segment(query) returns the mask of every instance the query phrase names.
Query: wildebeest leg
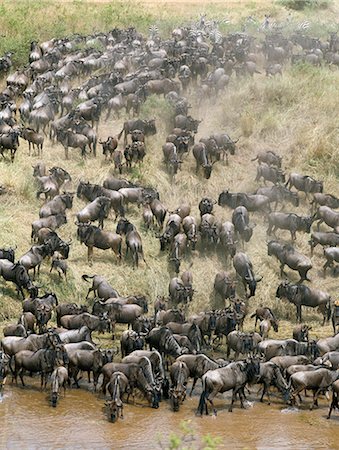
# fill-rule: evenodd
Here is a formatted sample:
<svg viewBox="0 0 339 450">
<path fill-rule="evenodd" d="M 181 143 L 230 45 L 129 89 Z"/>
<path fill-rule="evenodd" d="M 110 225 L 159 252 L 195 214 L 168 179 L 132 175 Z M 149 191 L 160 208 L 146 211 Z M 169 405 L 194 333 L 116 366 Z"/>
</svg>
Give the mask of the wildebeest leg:
<svg viewBox="0 0 339 450">
<path fill-rule="evenodd" d="M 23 377 L 23 370 L 25 369 L 21 368 L 19 371 L 19 376 L 21 380 L 22 384 L 22 386 L 26 386 L 25 385 Z M 16 380 L 16 377 L 15 378 Z"/>
<path fill-rule="evenodd" d="M 90 267 L 93 263 L 93 248 L 92 246 L 88 246 L 88 260 Z"/>
<path fill-rule="evenodd" d="M 233 410 L 233 405 L 236 397 L 236 393 L 237 393 L 235 389 L 233 389 L 232 394 L 232 396 L 231 403 L 229 407 L 229 412 L 232 412 Z"/>
<path fill-rule="evenodd" d="M 197 381 L 198 379 L 199 378 L 194 378 L 191 390 L 189 396 L 190 394 L 190 398 L 191 397 Z"/>
</svg>

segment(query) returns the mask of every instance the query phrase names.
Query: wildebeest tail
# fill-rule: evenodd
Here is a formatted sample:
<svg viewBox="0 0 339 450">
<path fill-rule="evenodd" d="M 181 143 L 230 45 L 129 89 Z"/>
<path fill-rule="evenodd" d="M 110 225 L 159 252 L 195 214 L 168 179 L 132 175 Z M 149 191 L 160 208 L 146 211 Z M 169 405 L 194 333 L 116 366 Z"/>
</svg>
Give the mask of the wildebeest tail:
<svg viewBox="0 0 339 450">
<path fill-rule="evenodd" d="M 254 312 L 250 317 L 250 318 L 254 318 L 256 316 L 256 312 Z"/>
<path fill-rule="evenodd" d="M 121 132 L 118 134 L 117 138 L 119 141 L 124 131 L 124 127 Z"/>
<path fill-rule="evenodd" d="M 87 282 L 89 282 L 89 279 L 93 279 L 95 276 L 96 275 L 91 276 L 89 275 L 83 274 L 82 277 L 83 280 Z"/>
<path fill-rule="evenodd" d="M 207 393 L 205 389 L 203 389 L 203 390 L 200 397 L 197 412 L 197 414 L 203 415 L 204 408 L 206 403 L 206 398 L 208 394 Z"/>
</svg>

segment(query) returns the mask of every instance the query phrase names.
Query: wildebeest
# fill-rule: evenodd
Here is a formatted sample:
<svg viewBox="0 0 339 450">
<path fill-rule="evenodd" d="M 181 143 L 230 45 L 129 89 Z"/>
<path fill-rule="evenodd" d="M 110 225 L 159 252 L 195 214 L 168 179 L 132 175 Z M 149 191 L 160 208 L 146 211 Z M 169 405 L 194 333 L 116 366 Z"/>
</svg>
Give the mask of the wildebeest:
<svg viewBox="0 0 339 450">
<path fill-rule="evenodd" d="M 336 233 L 339 229 L 339 212 L 335 211 L 327 206 L 320 206 L 317 211 L 315 216 L 315 220 L 318 220 L 317 227 L 318 232 L 319 230 L 320 224 L 324 222 L 325 224 L 334 229 Z"/>
<path fill-rule="evenodd" d="M 102 230 L 95 226 L 87 224 L 77 223 L 78 227 L 77 236 L 81 244 L 84 243 L 88 248 L 88 261 L 91 265 L 93 258 L 93 247 L 98 248 L 104 250 L 111 249 L 116 254 L 119 259 L 121 259 L 121 253 L 122 239 L 119 234 Z"/>
<path fill-rule="evenodd" d="M 88 341 L 88 342 L 92 343 L 91 333 L 92 333 L 87 326 L 84 326 L 79 329 L 64 331 L 60 332 L 59 335 L 60 340 L 65 344 L 70 343 L 76 343 L 84 341 Z"/>
<path fill-rule="evenodd" d="M 309 242 L 311 249 L 311 256 L 313 256 L 313 251 L 315 247 L 319 244 L 323 246 L 327 246 L 334 247 L 339 246 L 339 234 L 334 232 L 312 232 L 311 234 L 311 238 Z"/>
<path fill-rule="evenodd" d="M 159 351 L 160 354 L 165 354 L 171 355 L 175 357 L 180 356 L 183 352 L 183 350 L 175 340 L 172 332 L 165 326 L 160 327 L 156 327 L 151 330 L 145 338 L 146 343 L 149 343 L 150 349 L 154 348 Z"/>
<path fill-rule="evenodd" d="M 214 163 L 211 163 L 208 158 L 208 155 L 206 147 L 204 143 L 201 142 L 196 144 L 193 147 L 193 155 L 196 161 L 196 174 L 197 174 L 200 166 L 202 167 L 205 179 L 209 179 L 211 176 L 212 169 Z"/>
<path fill-rule="evenodd" d="M 60 319 L 61 326 L 67 329 L 79 329 L 85 326 L 91 331 L 97 330 L 100 331 L 105 331 L 109 326 L 109 319 L 107 313 L 102 315 L 99 317 L 95 315 L 86 312 L 78 314 L 72 315 L 63 315 Z"/>
<path fill-rule="evenodd" d="M 255 180 L 256 181 L 260 181 L 261 178 L 265 179 L 264 180 L 264 184 L 266 184 L 266 181 L 269 181 L 276 185 L 276 184 L 285 182 L 285 175 L 280 168 L 275 167 L 264 163 L 261 163 L 257 168 L 257 174 Z"/>
<path fill-rule="evenodd" d="M 272 151 L 264 151 L 266 152 L 261 152 L 257 154 L 256 158 L 255 158 L 250 161 L 254 161 L 258 160 L 258 163 L 265 163 L 271 166 L 275 166 L 279 168 L 281 167 L 282 157 L 281 157 L 274 152 Z"/>
<path fill-rule="evenodd" d="M 157 236 L 159 238 L 160 242 L 160 250 L 163 251 L 167 248 L 166 247 L 172 243 L 175 235 L 179 233 L 182 220 L 180 216 L 177 214 L 171 214 L 168 218 L 166 224 L 164 232 L 161 235 Z"/>
<path fill-rule="evenodd" d="M 237 273 L 240 277 L 243 283 L 246 295 L 246 296 L 250 297 L 255 296 L 256 287 L 258 282 L 261 281 L 262 277 L 257 277 L 254 275 L 252 263 L 246 253 L 241 252 L 237 252 L 233 259 L 233 265 Z M 249 289 L 249 294 L 247 294 L 247 285 Z"/>
<path fill-rule="evenodd" d="M 246 383 L 253 381 L 259 374 L 260 367 L 258 362 L 251 360 L 246 361 L 235 362 L 228 365 L 228 366 L 209 371 L 202 377 L 203 389 L 200 399 L 197 412 L 202 416 L 204 409 L 208 415 L 207 401 L 212 405 L 214 415 L 216 415 L 216 410 L 213 403 L 213 399 L 219 392 L 222 393 L 232 389 L 232 400 L 229 408 L 229 412 L 232 412 L 235 399 L 237 394 L 239 394 L 242 409 L 244 407 L 243 403 L 244 395 L 243 391 Z"/>
<path fill-rule="evenodd" d="M 53 198 L 59 194 L 60 187 L 67 181 L 71 181 L 71 177 L 67 171 L 59 167 L 52 167 L 49 171 L 50 175 L 47 175 L 39 173 L 39 164 L 33 167 L 34 169 L 33 175 L 38 185 L 37 193 L 36 195 L 38 199 L 41 193 L 45 194 L 46 198 Z"/>
<path fill-rule="evenodd" d="M 143 348 L 144 342 L 144 338 L 138 333 L 132 330 L 126 330 L 122 333 L 121 338 L 121 353 L 122 357 L 126 356 L 131 353 L 135 350 L 142 350 Z"/>
<path fill-rule="evenodd" d="M 169 393 L 171 405 L 173 412 L 179 411 L 180 405 L 185 400 L 187 383 L 190 372 L 186 365 L 184 361 L 176 361 L 170 366 L 170 371 L 171 385 Z"/>
<path fill-rule="evenodd" d="M 27 289 L 31 296 L 37 294 L 37 287 L 33 285 L 31 280 L 25 267 L 18 263 L 13 263 L 5 259 L 0 259 L 0 275 L 7 281 L 11 281 L 16 285 L 18 292 L 20 292 L 23 298 L 25 298 L 24 296 L 23 289 Z"/>
<path fill-rule="evenodd" d="M 44 139 L 43 135 L 42 135 L 38 133 L 34 130 L 30 128 L 24 128 L 21 132 L 21 137 L 27 141 L 28 141 L 29 149 L 29 155 L 30 157 L 31 147 L 31 143 L 34 151 L 36 146 L 38 150 L 38 156 L 41 156 L 42 154 Z"/>
<path fill-rule="evenodd" d="M 172 303 L 176 306 L 180 303 L 184 304 L 188 303 L 192 300 L 193 294 L 193 290 L 192 285 L 188 285 L 186 286 L 182 281 L 182 280 L 177 277 L 175 277 L 170 280 L 169 287 L 169 296 Z"/>
<path fill-rule="evenodd" d="M 301 308 L 303 306 L 307 306 L 315 308 L 318 307 L 321 312 L 323 316 L 323 325 L 327 319 L 329 320 L 331 309 L 330 302 L 331 304 L 331 298 L 329 294 L 323 291 L 307 287 L 301 284 L 292 284 L 288 282 L 282 282 L 278 287 L 276 293 L 276 298 L 285 298 L 291 303 L 295 304 L 297 313 L 297 320 L 302 323 Z"/>
<path fill-rule="evenodd" d="M 17 150 L 19 146 L 19 141 L 18 139 L 19 135 L 19 131 L 12 129 L 7 134 L 5 133 L 0 134 L 0 153 L 3 158 L 4 158 L 4 153 L 5 149 L 10 151 L 10 155 L 11 161 L 13 164 L 15 156 Z"/>
<path fill-rule="evenodd" d="M 117 219 L 118 215 L 124 216 L 125 211 L 123 206 L 124 198 L 123 194 L 112 189 L 108 189 L 96 184 L 92 184 L 88 182 L 80 181 L 77 190 L 77 198 L 83 198 L 91 202 L 95 200 L 99 197 L 105 197 L 109 198 L 111 202 L 110 206 L 114 211 Z"/>
<path fill-rule="evenodd" d="M 86 147 L 89 146 L 89 140 L 85 135 L 76 133 L 70 129 L 65 131 L 60 129 L 57 133 L 57 138 L 59 142 L 63 145 L 65 152 L 65 157 L 67 160 L 69 156 L 68 149 L 69 147 L 74 148 L 81 148 L 81 156 L 84 157 L 86 156 Z"/>
<path fill-rule="evenodd" d="M 214 288 L 215 292 L 219 294 L 224 301 L 235 297 L 235 289 L 236 283 L 230 276 L 227 272 L 223 271 L 221 271 L 216 274 L 214 282 Z"/>
<path fill-rule="evenodd" d="M 295 173 L 291 173 L 287 182 L 286 185 L 290 187 L 294 186 L 298 191 L 302 191 L 306 193 L 306 198 L 308 198 L 309 193 L 323 193 L 323 182 L 316 180 L 310 176 L 306 175 L 302 175 Z"/>
<path fill-rule="evenodd" d="M 335 197 L 334 195 L 321 193 L 314 193 L 313 196 L 313 200 L 310 204 L 314 207 L 312 208 L 319 206 L 327 206 L 333 209 L 335 209 L 339 208 L 339 198 Z"/>
<path fill-rule="evenodd" d="M 109 198 L 104 196 L 99 196 L 79 212 L 77 214 L 77 223 L 86 223 L 98 220 L 99 224 L 99 228 L 103 228 L 103 223 L 104 219 L 107 219 L 110 210 L 111 202 Z"/>
<path fill-rule="evenodd" d="M 339 369 L 335 371 L 331 371 L 325 368 L 320 368 L 314 371 L 298 372 L 291 375 L 290 379 L 293 390 L 291 394 L 292 398 L 291 399 L 294 405 L 296 397 L 299 393 L 306 389 L 311 389 L 313 392 L 313 403 L 309 409 L 313 409 L 314 406 L 318 406 L 318 396 L 321 390 L 328 388 L 331 384 L 339 378 Z"/>
<path fill-rule="evenodd" d="M 197 224 L 195 219 L 193 216 L 187 215 L 189 216 L 184 217 L 182 223 L 183 229 L 186 235 L 188 240 L 188 244 L 190 245 L 192 250 L 195 250 L 197 242 L 198 242 L 198 235 Z"/>
<path fill-rule="evenodd" d="M 38 275 L 40 274 L 40 267 L 43 260 L 45 258 L 48 256 L 52 256 L 51 248 L 49 244 L 44 244 L 40 245 L 35 245 L 19 259 L 19 264 L 21 264 L 27 271 L 29 274 L 29 270 L 33 269 L 33 280 L 35 279 L 36 271 L 36 267 Z"/>
<path fill-rule="evenodd" d="M 290 231 L 292 240 L 296 240 L 296 232 L 301 231 L 309 233 L 313 222 L 314 218 L 313 216 L 299 216 L 293 213 L 272 212 L 268 214 L 268 221 L 269 225 L 267 231 L 267 235 L 275 234 L 276 229 L 281 229 Z"/>
<path fill-rule="evenodd" d="M 142 131 L 143 132 L 145 136 L 152 135 L 156 134 L 157 130 L 156 131 L 155 121 L 154 119 L 148 120 L 134 119 L 132 119 L 125 122 L 124 123 L 122 131 L 118 134 L 118 140 L 120 139 L 123 133 L 124 133 L 124 144 L 126 147 L 127 141 L 127 135 L 131 133 L 132 131 L 137 129 Z"/>
<path fill-rule="evenodd" d="M 7 324 L 3 329 L 3 334 L 6 338 L 6 336 L 10 336 L 27 337 L 27 332 L 25 328 L 22 324 Z"/>
<path fill-rule="evenodd" d="M 130 394 L 130 388 L 129 381 L 125 374 L 118 371 L 113 373 L 111 377 L 109 382 L 106 387 L 111 396 L 111 401 L 105 402 L 105 407 L 106 405 L 109 420 L 114 424 L 119 417 L 123 420 L 123 405 L 122 398 L 124 393 L 128 393 L 127 401 Z"/>
<path fill-rule="evenodd" d="M 68 350 L 69 362 L 69 377 L 74 379 L 76 386 L 79 387 L 78 382 L 77 376 L 80 370 L 88 372 L 88 380 L 90 383 L 90 372 L 93 372 L 94 391 L 96 389 L 101 370 L 105 364 L 112 362 L 113 357 L 113 353 L 111 349 L 101 350 L 97 349 L 93 350 L 81 349 Z"/>
<path fill-rule="evenodd" d="M 87 307 L 86 305 L 82 305 L 78 306 L 77 304 L 73 303 L 64 303 L 56 306 L 55 311 L 56 309 L 56 314 L 57 324 L 59 328 L 61 325 L 61 320 L 60 322 L 61 317 L 65 316 L 66 315 L 71 315 L 82 314 L 83 312 L 87 312 Z"/>
<path fill-rule="evenodd" d="M 271 241 L 267 243 L 269 256 L 275 256 L 279 260 L 280 264 L 280 276 L 285 275 L 284 270 L 284 266 L 286 265 L 290 268 L 299 272 L 300 278 L 299 283 L 305 280 L 310 281 L 310 280 L 307 276 L 308 271 L 312 268 L 312 264 L 310 259 L 296 250 L 293 246 L 276 241 Z"/>
<path fill-rule="evenodd" d="M 59 397 L 61 388 L 63 387 L 64 391 L 64 396 L 66 393 L 66 383 L 68 380 L 68 369 L 62 366 L 60 366 L 55 369 L 51 375 L 51 403 L 53 407 L 56 407 L 58 398 Z"/>
<path fill-rule="evenodd" d="M 100 141 L 99 139 L 99 142 L 102 146 L 103 150 L 103 154 L 105 157 L 106 160 L 108 156 L 111 158 L 113 157 L 114 153 L 114 152 L 118 146 L 118 141 L 116 137 L 109 136 L 106 140 L 107 141 Z"/>
<path fill-rule="evenodd" d="M 229 333 L 226 338 L 227 344 L 227 359 L 229 356 L 232 349 L 235 353 L 235 359 L 238 359 L 239 354 L 242 354 L 246 356 L 252 355 L 257 349 L 258 344 L 262 341 L 262 337 L 256 332 L 252 333 L 247 333 L 235 330 Z"/>
<path fill-rule="evenodd" d="M 139 256 L 140 254 L 145 263 L 146 263 L 143 252 L 141 237 L 136 228 L 133 224 L 126 219 L 121 218 L 118 223 L 116 229 L 117 234 L 121 235 L 125 235 L 126 247 L 126 257 L 129 249 L 132 253 L 133 263 L 133 267 L 138 267 L 139 261 Z"/>
<path fill-rule="evenodd" d="M 235 232 L 239 235 L 244 246 L 244 242 L 249 242 L 252 236 L 253 232 L 253 226 L 250 225 L 249 221 L 249 217 L 248 210 L 243 206 L 239 206 L 234 209 L 232 216 L 232 224 L 233 222 Z M 234 258 L 234 253 L 233 256 Z"/>
<path fill-rule="evenodd" d="M 25 386 L 23 376 L 24 370 L 27 370 L 31 373 L 41 372 L 41 389 L 47 382 L 47 378 L 48 374 L 52 373 L 56 365 L 57 366 L 61 366 L 68 363 L 68 357 L 63 345 L 59 344 L 55 349 L 40 349 L 34 352 L 29 350 L 23 350 L 16 353 L 14 359 L 15 366 L 13 376 L 17 383 L 17 376 L 19 375 L 23 386 Z"/>
<path fill-rule="evenodd" d="M 13 248 L 1 248 L 0 251 L 0 259 L 5 259 L 13 263 L 14 263 L 15 257 L 15 249 Z"/>
<path fill-rule="evenodd" d="M 332 410 L 336 408 L 338 411 L 339 409 L 339 380 L 337 380 L 332 383 L 332 398 L 327 417 L 327 419 L 330 419 L 332 411 Z"/>
<path fill-rule="evenodd" d="M 91 276 L 86 274 L 82 275 L 82 280 L 89 282 L 89 279 L 92 279 L 92 286 L 90 287 L 86 296 L 86 299 L 88 299 L 90 293 L 93 291 L 94 297 L 98 297 L 105 300 L 109 298 L 115 298 L 120 297 L 118 293 L 102 276 L 96 275 Z"/>
<path fill-rule="evenodd" d="M 308 342 L 309 338 L 309 329 L 310 331 L 312 327 L 309 326 L 305 324 L 301 324 L 296 326 L 293 328 L 293 339 L 297 340 L 299 342 Z"/>
<path fill-rule="evenodd" d="M 283 395 L 285 401 L 287 401 L 289 394 L 289 387 L 285 379 L 282 374 L 281 369 L 277 365 L 270 361 L 266 362 L 260 364 L 260 368 L 258 378 L 256 378 L 255 383 L 259 384 L 263 384 L 263 391 L 260 400 L 262 403 L 265 393 L 266 393 L 268 400 L 268 405 L 270 402 L 269 387 L 272 385 L 278 388 Z"/>
<path fill-rule="evenodd" d="M 66 210 L 72 208 L 73 202 L 73 194 L 67 193 L 68 194 L 57 195 L 51 200 L 46 203 L 40 208 L 39 215 L 40 218 L 48 217 L 48 216 L 60 214 L 64 214 Z"/>
<path fill-rule="evenodd" d="M 268 197 L 271 203 L 275 202 L 274 210 L 276 210 L 279 203 L 283 206 L 285 202 L 289 202 L 294 206 L 299 206 L 299 200 L 298 193 L 290 190 L 283 185 L 278 184 L 270 187 L 262 187 L 257 189 L 255 193 Z"/>
<path fill-rule="evenodd" d="M 270 200 L 267 196 L 263 195 L 256 194 L 236 193 L 232 193 L 227 190 L 223 190 L 219 195 L 218 200 L 218 205 L 223 206 L 227 206 L 233 209 L 239 206 L 244 206 L 248 211 L 253 212 L 257 211 L 259 212 L 268 213 L 271 211 L 270 204 Z"/>
<path fill-rule="evenodd" d="M 325 249 L 324 250 L 324 254 L 326 261 L 323 266 L 324 274 L 324 278 L 326 275 L 326 269 L 333 266 L 334 262 L 335 262 L 339 263 L 339 248 L 335 247 L 329 247 Z"/>
<path fill-rule="evenodd" d="M 173 332 L 171 333 L 187 336 L 193 347 L 197 352 L 201 352 L 202 340 L 202 335 L 200 329 L 196 323 L 185 323 L 169 322 L 165 325 Z"/>
<path fill-rule="evenodd" d="M 48 228 L 54 231 L 58 228 L 62 226 L 63 224 L 67 223 L 67 219 L 65 215 L 63 214 L 56 214 L 58 215 L 53 215 L 39 219 L 33 222 L 32 225 L 31 239 L 33 240 L 37 238 L 37 235 L 40 229 L 44 228 Z"/>
</svg>

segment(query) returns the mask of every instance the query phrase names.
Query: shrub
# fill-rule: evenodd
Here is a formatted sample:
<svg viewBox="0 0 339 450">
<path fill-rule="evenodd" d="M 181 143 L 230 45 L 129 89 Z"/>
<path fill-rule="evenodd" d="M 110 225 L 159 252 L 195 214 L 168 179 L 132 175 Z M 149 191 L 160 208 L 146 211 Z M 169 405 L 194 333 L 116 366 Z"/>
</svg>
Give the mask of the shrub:
<svg viewBox="0 0 339 450">
<path fill-rule="evenodd" d="M 279 0 L 278 3 L 287 8 L 295 10 L 303 10 L 307 8 L 320 9 L 325 9 L 329 7 L 331 2 L 330 0 Z"/>
</svg>

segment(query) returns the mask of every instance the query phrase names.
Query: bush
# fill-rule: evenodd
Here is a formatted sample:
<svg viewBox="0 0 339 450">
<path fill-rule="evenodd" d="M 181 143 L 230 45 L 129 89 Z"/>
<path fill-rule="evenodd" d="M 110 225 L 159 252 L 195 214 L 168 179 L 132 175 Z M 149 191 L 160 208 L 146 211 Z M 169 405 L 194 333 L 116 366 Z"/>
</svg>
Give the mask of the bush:
<svg viewBox="0 0 339 450">
<path fill-rule="evenodd" d="M 325 9 L 329 7 L 331 2 L 331 0 L 279 0 L 278 3 L 287 8 L 297 10 L 303 10 L 307 8 L 321 9 Z"/>
</svg>

